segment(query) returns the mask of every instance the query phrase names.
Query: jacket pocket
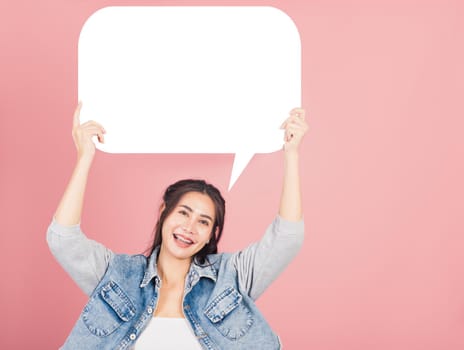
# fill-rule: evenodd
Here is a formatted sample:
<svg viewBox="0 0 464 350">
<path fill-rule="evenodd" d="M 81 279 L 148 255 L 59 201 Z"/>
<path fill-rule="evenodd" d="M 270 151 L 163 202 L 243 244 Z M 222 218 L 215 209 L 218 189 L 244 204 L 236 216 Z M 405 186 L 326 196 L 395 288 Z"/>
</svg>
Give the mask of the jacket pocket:
<svg viewBox="0 0 464 350">
<path fill-rule="evenodd" d="M 240 293 L 232 287 L 228 287 L 209 303 L 204 312 L 207 318 L 212 322 L 222 335 L 231 340 L 236 340 L 244 336 L 252 326 L 254 322 L 253 316 L 250 309 L 242 302 L 242 297 Z"/>
<path fill-rule="evenodd" d="M 132 319 L 135 315 L 135 307 L 125 292 L 119 287 L 117 283 L 113 281 L 110 281 L 100 288 L 99 292 L 95 293 L 85 307 L 82 314 L 83 321 L 91 333 L 97 336 L 103 337 L 108 335 L 115 331 L 120 325 Z"/>
</svg>

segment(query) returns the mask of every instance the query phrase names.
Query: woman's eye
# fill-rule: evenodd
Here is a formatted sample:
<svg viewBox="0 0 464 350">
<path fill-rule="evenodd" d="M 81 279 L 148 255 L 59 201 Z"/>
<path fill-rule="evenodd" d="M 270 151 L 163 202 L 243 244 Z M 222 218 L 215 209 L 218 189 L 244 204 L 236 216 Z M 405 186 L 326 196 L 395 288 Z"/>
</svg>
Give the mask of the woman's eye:
<svg viewBox="0 0 464 350">
<path fill-rule="evenodd" d="M 187 216 L 188 215 L 187 211 L 183 210 L 181 210 L 178 212 L 182 215 Z"/>
<path fill-rule="evenodd" d="M 209 222 L 206 220 L 200 220 L 200 222 L 202 225 L 209 226 Z"/>
</svg>

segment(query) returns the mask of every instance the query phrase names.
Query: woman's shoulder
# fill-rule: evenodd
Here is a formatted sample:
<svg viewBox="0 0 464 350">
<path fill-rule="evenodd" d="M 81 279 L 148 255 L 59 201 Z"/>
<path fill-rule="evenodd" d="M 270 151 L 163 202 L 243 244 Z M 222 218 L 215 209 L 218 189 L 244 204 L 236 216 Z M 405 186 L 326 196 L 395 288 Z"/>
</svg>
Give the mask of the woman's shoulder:
<svg viewBox="0 0 464 350">
<path fill-rule="evenodd" d="M 229 252 L 220 252 L 222 253 L 211 254 L 207 255 L 207 258 L 204 265 L 202 266 L 209 266 L 213 268 L 214 270 L 224 272 L 231 268 L 233 269 L 234 265 L 234 257 L 238 252 L 233 253 Z"/>
<path fill-rule="evenodd" d="M 138 268 L 146 265 L 148 261 L 148 259 L 145 255 L 141 254 L 132 254 L 116 253 L 118 254 L 114 254 L 113 259 L 110 261 L 110 265 L 120 265 L 129 268 Z"/>
<path fill-rule="evenodd" d="M 149 268 L 148 259 L 145 255 L 141 254 L 114 254 L 114 255 L 108 266 L 108 268 L 105 274 L 105 279 L 110 279 L 116 281 L 122 281 L 121 283 L 125 284 L 139 283 Z"/>
</svg>

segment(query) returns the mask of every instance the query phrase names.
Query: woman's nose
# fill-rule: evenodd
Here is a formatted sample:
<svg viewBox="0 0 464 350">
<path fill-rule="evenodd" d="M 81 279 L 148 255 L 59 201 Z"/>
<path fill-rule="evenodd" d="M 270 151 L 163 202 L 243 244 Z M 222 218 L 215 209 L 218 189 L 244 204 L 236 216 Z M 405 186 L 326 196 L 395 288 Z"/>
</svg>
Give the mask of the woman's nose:
<svg viewBox="0 0 464 350">
<path fill-rule="evenodd" d="M 194 221 L 192 218 L 187 218 L 184 223 L 183 225 L 183 229 L 189 233 L 193 233 Z"/>
</svg>

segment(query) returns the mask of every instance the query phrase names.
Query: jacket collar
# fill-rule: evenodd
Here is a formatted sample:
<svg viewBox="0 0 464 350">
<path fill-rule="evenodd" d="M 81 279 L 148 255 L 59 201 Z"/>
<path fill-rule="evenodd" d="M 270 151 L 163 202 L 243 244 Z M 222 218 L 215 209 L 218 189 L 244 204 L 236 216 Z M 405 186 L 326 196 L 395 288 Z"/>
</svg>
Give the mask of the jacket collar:
<svg viewBox="0 0 464 350">
<path fill-rule="evenodd" d="M 204 265 L 199 265 L 191 262 L 187 280 L 190 281 L 198 276 L 198 279 L 202 277 L 211 278 L 215 283 L 217 279 L 217 272 L 214 267 L 212 262 L 208 262 Z M 140 287 L 143 288 L 148 285 L 154 277 L 157 282 L 159 279 L 159 275 L 157 269 L 157 258 L 160 246 L 157 246 L 153 251 L 148 260 L 148 265 L 145 271 Z"/>
</svg>

